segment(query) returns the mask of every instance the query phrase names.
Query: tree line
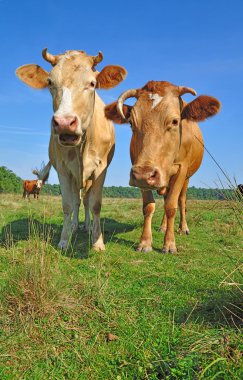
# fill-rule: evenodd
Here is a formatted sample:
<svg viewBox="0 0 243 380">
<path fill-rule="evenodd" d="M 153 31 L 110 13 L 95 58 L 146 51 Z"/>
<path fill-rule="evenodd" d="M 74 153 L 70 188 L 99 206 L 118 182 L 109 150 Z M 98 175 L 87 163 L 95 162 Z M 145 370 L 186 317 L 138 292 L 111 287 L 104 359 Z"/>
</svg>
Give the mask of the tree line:
<svg viewBox="0 0 243 380">
<path fill-rule="evenodd" d="M 0 193 L 23 193 L 23 180 L 14 173 L 9 169 L 4 166 L 0 166 Z M 187 195 L 188 199 L 208 200 L 212 199 L 216 200 L 231 199 L 233 195 L 230 193 L 234 190 L 226 189 L 217 189 L 197 188 L 193 186 L 188 188 Z M 134 187 L 112 186 L 108 187 L 103 187 L 103 197 L 110 198 L 141 198 L 141 193 L 139 189 Z M 61 194 L 60 185 L 58 184 L 45 184 L 42 189 L 40 193 L 57 196 Z M 154 194 L 155 198 L 160 198 L 155 191 Z"/>
</svg>

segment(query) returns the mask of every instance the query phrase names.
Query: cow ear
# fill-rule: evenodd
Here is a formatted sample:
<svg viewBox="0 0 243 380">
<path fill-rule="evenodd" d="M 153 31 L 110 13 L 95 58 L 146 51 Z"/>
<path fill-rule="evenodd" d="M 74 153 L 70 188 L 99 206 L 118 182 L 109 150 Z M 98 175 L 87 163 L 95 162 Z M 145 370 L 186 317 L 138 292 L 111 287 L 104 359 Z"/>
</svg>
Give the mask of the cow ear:
<svg viewBox="0 0 243 380">
<path fill-rule="evenodd" d="M 208 96 L 202 95 L 197 98 L 185 106 L 182 111 L 182 116 L 181 114 L 182 119 L 185 119 L 197 122 L 203 121 L 209 117 L 213 116 L 218 113 L 221 107 L 221 104 L 216 98 Z"/>
<path fill-rule="evenodd" d="M 105 115 L 107 119 L 111 120 L 117 124 L 124 124 L 129 122 L 127 120 L 130 116 L 130 115 L 132 107 L 124 104 L 123 107 L 123 112 L 126 118 L 126 119 L 123 119 L 120 115 L 117 110 L 117 102 L 115 102 L 110 104 L 105 107 Z"/>
<path fill-rule="evenodd" d="M 20 67 L 16 70 L 16 74 L 21 81 L 33 88 L 38 89 L 42 89 L 47 87 L 48 83 L 47 78 L 48 80 L 49 73 L 47 72 L 39 66 L 34 64 L 29 64 Z"/>
<path fill-rule="evenodd" d="M 114 87 L 124 80 L 127 74 L 127 71 L 123 67 L 115 65 L 109 65 L 105 67 L 104 67 L 98 75 L 97 78 L 97 88 L 105 89 L 109 89 Z"/>
</svg>

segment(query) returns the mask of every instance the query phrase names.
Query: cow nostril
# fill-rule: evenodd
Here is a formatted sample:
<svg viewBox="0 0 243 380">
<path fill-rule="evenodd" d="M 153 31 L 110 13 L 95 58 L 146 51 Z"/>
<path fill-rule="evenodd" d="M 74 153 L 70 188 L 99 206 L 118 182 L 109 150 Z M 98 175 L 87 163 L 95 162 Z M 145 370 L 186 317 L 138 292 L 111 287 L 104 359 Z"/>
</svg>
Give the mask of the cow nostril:
<svg viewBox="0 0 243 380">
<path fill-rule="evenodd" d="M 54 127 L 58 127 L 58 124 L 59 126 L 57 119 L 56 121 L 56 117 L 53 117 L 53 123 Z"/>
<path fill-rule="evenodd" d="M 153 171 L 150 176 L 150 178 L 155 178 L 157 173 L 156 171 Z"/>
<path fill-rule="evenodd" d="M 156 186 L 158 184 L 160 177 L 159 171 L 156 169 L 154 169 L 154 170 L 150 172 L 146 180 L 146 181 L 149 185 Z"/>
<path fill-rule="evenodd" d="M 159 177 L 159 173 L 158 170 L 154 169 L 153 173 L 151 174 L 151 178 L 158 178 Z"/>
<path fill-rule="evenodd" d="M 76 125 L 77 119 L 75 116 L 71 121 L 70 124 L 70 126 L 72 126 Z"/>
</svg>

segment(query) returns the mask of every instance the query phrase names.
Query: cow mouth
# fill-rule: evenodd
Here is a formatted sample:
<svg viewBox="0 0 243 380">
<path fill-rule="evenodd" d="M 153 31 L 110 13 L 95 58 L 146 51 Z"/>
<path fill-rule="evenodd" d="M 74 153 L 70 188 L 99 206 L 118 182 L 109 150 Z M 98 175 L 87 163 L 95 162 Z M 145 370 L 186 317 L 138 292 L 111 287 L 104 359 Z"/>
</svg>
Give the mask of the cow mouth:
<svg viewBox="0 0 243 380">
<path fill-rule="evenodd" d="M 150 183 L 144 181 L 140 181 L 133 179 L 135 178 L 130 178 L 129 185 L 133 187 L 136 187 L 142 190 L 146 191 L 151 190 L 155 190 L 159 191 L 161 187 L 161 186 Z"/>
<path fill-rule="evenodd" d="M 81 141 L 81 136 L 76 134 L 59 134 L 59 142 L 61 145 L 70 146 L 74 146 L 78 145 Z"/>
<path fill-rule="evenodd" d="M 165 196 L 167 193 L 168 187 L 166 186 L 158 186 L 146 185 L 142 185 L 132 181 L 130 181 L 129 184 L 130 186 L 139 188 L 140 190 L 147 191 L 156 191 L 158 195 Z"/>
<path fill-rule="evenodd" d="M 146 181 L 140 181 L 135 179 L 131 176 L 130 178 L 129 185 L 133 187 L 136 187 L 144 191 L 150 191 L 148 190 L 157 191 L 158 195 L 166 195 L 168 188 L 167 186 L 160 186 L 162 185 L 157 182 L 159 181 L 155 181 L 153 177 L 151 177 Z"/>
<path fill-rule="evenodd" d="M 157 190 L 157 191 L 161 189 L 161 185 L 156 175 L 150 177 L 145 179 L 141 178 L 138 179 L 134 178 L 134 176 L 131 172 L 129 184 L 131 186 L 140 188 L 142 190 Z"/>
</svg>

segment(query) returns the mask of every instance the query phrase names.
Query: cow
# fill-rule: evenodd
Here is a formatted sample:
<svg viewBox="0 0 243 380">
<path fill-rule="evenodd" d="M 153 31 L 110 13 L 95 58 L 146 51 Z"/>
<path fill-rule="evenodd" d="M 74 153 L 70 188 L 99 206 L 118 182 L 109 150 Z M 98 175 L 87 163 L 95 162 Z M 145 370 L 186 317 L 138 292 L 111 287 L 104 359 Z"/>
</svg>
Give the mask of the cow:
<svg viewBox="0 0 243 380">
<path fill-rule="evenodd" d="M 23 183 L 23 190 L 24 188 L 23 194 L 23 198 L 28 198 L 29 200 L 30 194 L 33 194 L 35 199 L 36 198 L 38 199 L 40 191 L 44 183 L 43 180 L 38 179 L 36 180 L 24 180 Z"/>
<path fill-rule="evenodd" d="M 24 65 L 16 70 L 17 76 L 26 84 L 37 89 L 49 88 L 52 96 L 54 113 L 51 122 L 51 134 L 49 146 L 49 162 L 42 170 L 39 177 L 40 179 L 48 177 L 51 165 L 55 168 L 58 174 L 61 190 L 64 221 L 58 248 L 66 249 L 71 236 L 78 228 L 78 216 L 80 204 L 80 189 L 84 189 L 84 195 L 83 200 L 85 208 L 85 227 L 88 231 L 90 223 L 89 212 L 90 209 L 93 217 L 92 236 L 93 249 L 97 251 L 105 250 L 100 224 L 100 216 L 102 197 L 102 189 L 108 167 L 114 154 L 115 140 L 114 126 L 111 121 L 107 120 L 104 114 L 105 105 L 95 90 L 113 88 L 125 79 L 127 72 L 123 67 L 115 65 L 108 65 L 99 72 L 95 68 L 102 60 L 104 55 L 100 52 L 95 56 L 90 56 L 83 51 L 70 50 L 56 56 L 44 49 L 42 53 L 43 58 L 54 67 L 49 73 L 39 66 L 35 64 Z"/>
<path fill-rule="evenodd" d="M 130 146 L 130 153 L 132 165 L 130 176 L 130 185 L 138 187 L 142 190 L 144 222 L 142 235 L 137 250 L 147 252 L 152 251 L 152 236 L 151 227 L 152 217 L 155 210 L 155 203 L 152 190 L 157 190 L 158 194 L 163 195 L 165 199 L 164 206 L 165 210 L 160 229 L 165 232 L 164 243 L 162 253 L 168 252 L 173 253 L 177 252 L 174 233 L 174 221 L 178 203 L 180 210 L 180 217 L 179 232 L 189 234 L 186 218 L 186 195 L 189 179 L 200 167 L 204 151 L 204 144 L 202 134 L 197 123 L 217 113 L 220 109 L 221 105 L 219 101 L 213 97 L 201 95 L 188 104 L 180 97 L 187 93 L 196 96 L 195 90 L 182 86 L 177 86 L 165 81 L 150 81 L 140 89 L 133 89 L 125 91 L 118 99 L 118 101 L 106 106 L 105 113 L 107 118 L 119 124 L 126 123 L 131 123 L 132 135 Z M 137 99 L 134 106 L 124 104 L 125 100 L 132 97 Z"/>
<path fill-rule="evenodd" d="M 239 200 L 243 200 L 243 184 L 239 184 L 237 187 L 236 192 L 237 195 Z"/>
</svg>

